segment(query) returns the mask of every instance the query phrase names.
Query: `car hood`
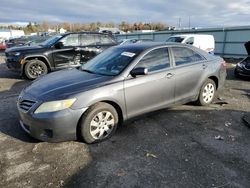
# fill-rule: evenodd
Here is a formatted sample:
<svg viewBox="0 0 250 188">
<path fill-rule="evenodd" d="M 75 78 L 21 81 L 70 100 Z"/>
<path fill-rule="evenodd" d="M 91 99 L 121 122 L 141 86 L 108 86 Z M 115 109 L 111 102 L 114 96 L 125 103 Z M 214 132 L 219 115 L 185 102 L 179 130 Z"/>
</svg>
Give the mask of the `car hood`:
<svg viewBox="0 0 250 188">
<path fill-rule="evenodd" d="M 54 72 L 47 75 L 43 76 L 32 82 L 33 83 L 23 91 L 23 95 L 31 96 L 31 99 L 36 100 L 42 101 L 59 100 L 67 98 L 71 96 L 90 89 L 102 86 L 109 83 L 114 78 L 111 76 L 105 76 L 101 75 L 93 74 L 76 69 L 68 69 L 60 71 Z"/>
<path fill-rule="evenodd" d="M 42 46 L 19 46 L 21 47 L 17 47 L 7 48 L 5 52 L 7 53 L 12 52 L 18 52 L 35 50 L 39 50 L 45 48 Z"/>
<path fill-rule="evenodd" d="M 250 41 L 249 41 L 244 44 L 247 52 L 249 56 L 250 54 Z"/>
</svg>

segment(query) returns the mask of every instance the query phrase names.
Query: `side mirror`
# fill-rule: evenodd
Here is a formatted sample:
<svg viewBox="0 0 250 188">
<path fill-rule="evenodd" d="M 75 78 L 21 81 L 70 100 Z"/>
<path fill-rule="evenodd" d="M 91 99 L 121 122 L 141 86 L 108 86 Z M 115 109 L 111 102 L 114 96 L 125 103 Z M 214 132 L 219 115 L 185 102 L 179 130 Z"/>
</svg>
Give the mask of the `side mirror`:
<svg viewBox="0 0 250 188">
<path fill-rule="evenodd" d="M 132 77 L 136 77 L 138 75 L 147 75 L 148 73 L 148 69 L 143 67 L 140 67 L 136 68 L 132 70 L 131 71 L 130 73 Z"/>
<path fill-rule="evenodd" d="M 53 46 L 57 49 L 61 49 L 63 46 L 63 42 L 58 42 Z"/>
</svg>

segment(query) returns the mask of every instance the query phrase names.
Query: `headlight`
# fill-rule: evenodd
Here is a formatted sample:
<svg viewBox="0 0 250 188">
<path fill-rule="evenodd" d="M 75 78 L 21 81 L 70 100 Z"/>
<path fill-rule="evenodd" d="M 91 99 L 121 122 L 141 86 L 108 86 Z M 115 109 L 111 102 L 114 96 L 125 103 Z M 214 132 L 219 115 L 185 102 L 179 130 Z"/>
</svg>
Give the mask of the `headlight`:
<svg viewBox="0 0 250 188">
<path fill-rule="evenodd" d="M 42 104 L 36 109 L 34 113 L 37 114 L 39 113 L 52 112 L 63 110 L 68 108 L 71 107 L 76 100 L 75 98 L 71 99 L 56 101 L 46 102 Z"/>
<path fill-rule="evenodd" d="M 17 52 L 13 53 L 14 56 L 18 56 L 21 55 L 21 52 Z"/>
<path fill-rule="evenodd" d="M 237 66 L 242 68 L 242 64 L 241 63 L 237 63 Z"/>
</svg>

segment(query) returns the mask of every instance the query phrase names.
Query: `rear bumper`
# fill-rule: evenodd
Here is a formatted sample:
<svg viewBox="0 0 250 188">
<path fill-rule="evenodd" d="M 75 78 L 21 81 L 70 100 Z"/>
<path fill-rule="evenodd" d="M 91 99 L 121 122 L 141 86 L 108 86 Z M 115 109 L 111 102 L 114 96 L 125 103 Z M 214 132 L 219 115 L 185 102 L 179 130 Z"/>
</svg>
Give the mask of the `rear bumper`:
<svg viewBox="0 0 250 188">
<path fill-rule="evenodd" d="M 80 119 L 82 115 L 86 110 L 88 108 L 74 110 L 70 109 L 68 109 L 56 112 L 44 113 L 39 114 L 35 114 L 31 112 L 25 112 L 21 109 L 18 106 L 18 109 L 20 117 L 20 125 L 24 131 L 33 137 L 42 141 L 53 142 L 58 142 L 72 140 L 76 140 L 77 136 L 77 126 Z"/>
</svg>

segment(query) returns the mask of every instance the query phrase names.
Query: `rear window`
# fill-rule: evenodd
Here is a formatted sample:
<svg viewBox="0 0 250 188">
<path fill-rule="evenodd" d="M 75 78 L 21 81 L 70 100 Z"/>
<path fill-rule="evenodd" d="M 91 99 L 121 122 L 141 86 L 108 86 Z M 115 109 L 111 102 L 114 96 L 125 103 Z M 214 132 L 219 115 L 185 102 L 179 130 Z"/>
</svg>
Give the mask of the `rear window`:
<svg viewBox="0 0 250 188">
<path fill-rule="evenodd" d="M 206 59 L 199 54 L 193 50 L 185 47 L 172 47 L 172 50 L 176 66 L 183 65 L 183 64 L 187 64 L 200 61 L 204 60 Z"/>
</svg>

